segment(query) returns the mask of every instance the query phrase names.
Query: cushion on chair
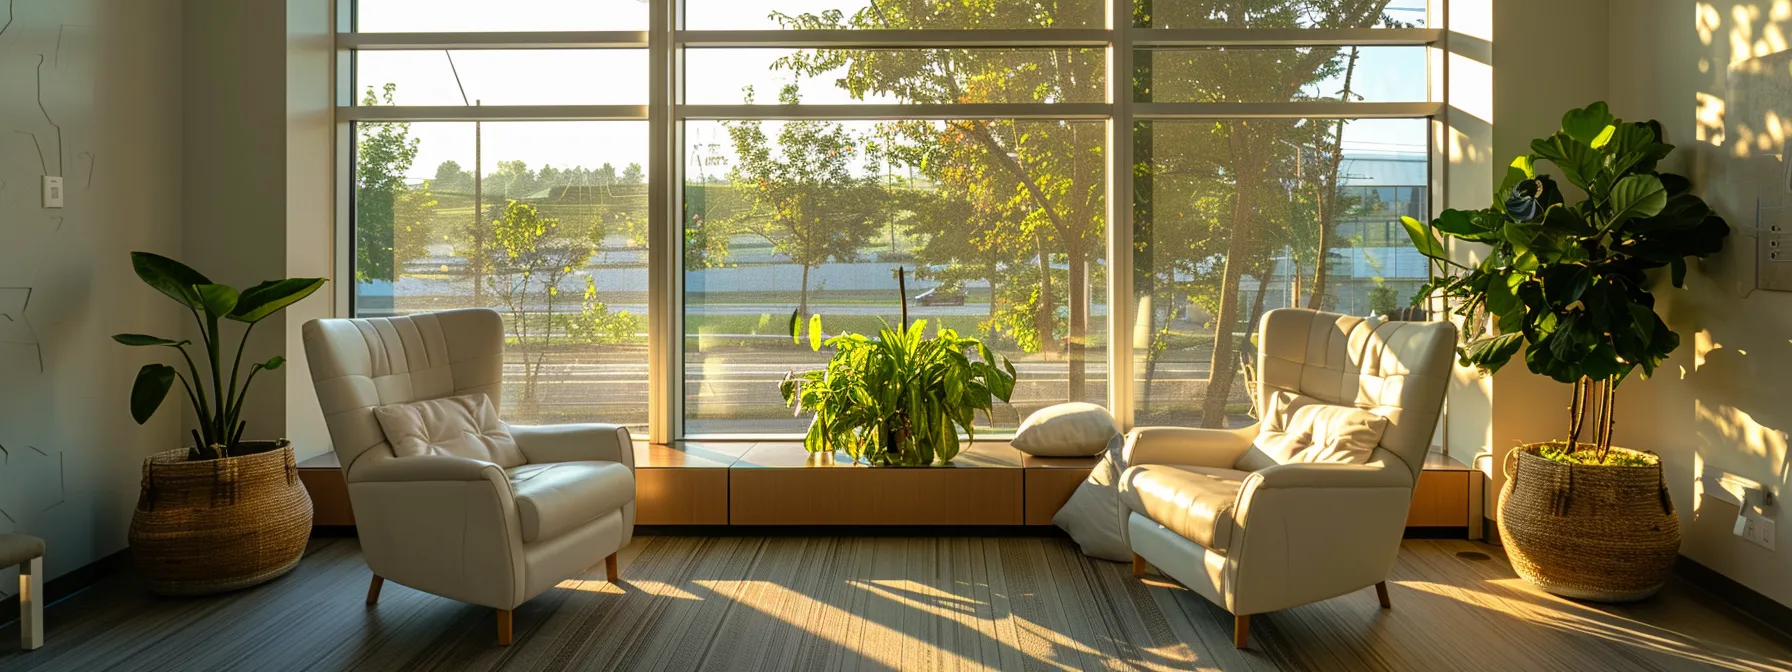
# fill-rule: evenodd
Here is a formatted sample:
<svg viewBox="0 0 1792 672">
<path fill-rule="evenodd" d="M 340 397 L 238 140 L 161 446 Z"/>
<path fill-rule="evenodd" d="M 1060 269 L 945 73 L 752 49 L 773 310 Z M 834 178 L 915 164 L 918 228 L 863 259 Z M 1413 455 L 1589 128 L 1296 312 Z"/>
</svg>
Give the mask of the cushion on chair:
<svg viewBox="0 0 1792 672">
<path fill-rule="evenodd" d="M 1130 468 L 1121 476 L 1120 495 L 1128 507 L 1176 533 L 1209 549 L 1225 550 L 1230 539 L 1235 501 L 1248 472 L 1217 468 L 1165 465 L 1143 465 Z"/>
<path fill-rule="evenodd" d="M 1110 413 L 1099 405 L 1081 402 L 1052 405 L 1032 413 L 1021 425 L 1010 443 L 1012 447 L 1027 454 L 1044 457 L 1076 457 L 1100 454 L 1119 431 Z"/>
<path fill-rule="evenodd" d="M 449 455 L 491 462 L 507 468 L 525 464 L 525 459 L 508 429 L 499 419 L 491 401 L 483 393 L 381 406 L 374 409 L 375 415 L 396 456 Z"/>
<path fill-rule="evenodd" d="M 554 538 L 622 507 L 634 499 L 635 486 L 632 474 L 626 466 L 617 462 L 584 461 L 535 464 L 528 464 L 507 470 L 522 526 L 522 542 L 527 543 Z"/>
<path fill-rule="evenodd" d="M 1068 534 L 1085 555 L 1120 562 L 1130 561 L 1132 554 L 1125 532 L 1125 522 L 1130 510 L 1120 500 L 1117 488 L 1124 465 L 1125 436 L 1116 435 L 1110 439 L 1102 459 L 1054 516 L 1052 522 Z"/>
<path fill-rule="evenodd" d="M 1286 463 L 1334 463 L 1363 464 L 1369 461 L 1388 426 L 1388 418 L 1362 408 L 1324 403 L 1314 398 L 1277 390 L 1266 399 L 1264 424 L 1252 448 L 1236 465 L 1240 470 L 1253 471 Z"/>
<path fill-rule="evenodd" d="M 0 534 L 0 567 L 5 567 L 21 564 L 34 558 L 43 557 L 45 550 L 45 542 L 39 538 L 17 534 Z"/>
</svg>

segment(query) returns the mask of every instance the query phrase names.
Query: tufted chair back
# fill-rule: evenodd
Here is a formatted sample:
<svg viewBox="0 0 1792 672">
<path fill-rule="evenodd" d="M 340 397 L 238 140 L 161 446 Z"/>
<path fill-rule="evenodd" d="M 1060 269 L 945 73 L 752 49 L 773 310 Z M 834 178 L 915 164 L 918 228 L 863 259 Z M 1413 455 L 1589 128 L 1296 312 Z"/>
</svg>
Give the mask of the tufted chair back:
<svg viewBox="0 0 1792 672">
<path fill-rule="evenodd" d="M 1263 318 L 1260 329 L 1259 368 L 1259 399 L 1268 399 L 1278 390 L 1313 397 L 1324 403 L 1359 407 L 1388 418 L 1389 423 L 1373 459 L 1392 464 L 1391 458 L 1406 466 L 1415 480 L 1430 447 L 1452 369 L 1456 331 L 1450 322 L 1391 322 L 1297 308 L 1272 309 Z"/>
<path fill-rule="evenodd" d="M 303 325 L 302 336 L 316 390 L 336 453 L 346 474 L 363 465 L 396 458 L 373 412 L 376 406 L 482 393 L 496 406 L 500 404 L 504 337 L 502 321 L 497 312 L 487 309 L 464 309 L 402 317 L 312 320 Z"/>
</svg>

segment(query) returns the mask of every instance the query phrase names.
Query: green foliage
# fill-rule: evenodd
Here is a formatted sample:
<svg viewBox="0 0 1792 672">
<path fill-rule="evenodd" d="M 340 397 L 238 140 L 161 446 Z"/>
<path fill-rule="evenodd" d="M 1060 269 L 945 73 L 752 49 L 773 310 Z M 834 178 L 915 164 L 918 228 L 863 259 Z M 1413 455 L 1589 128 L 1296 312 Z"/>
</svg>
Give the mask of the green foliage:
<svg viewBox="0 0 1792 672">
<path fill-rule="evenodd" d="M 1612 116 L 1603 101 L 1565 114 L 1561 132 L 1532 142 L 1532 154 L 1514 160 L 1498 194 L 1505 201 L 1480 211 L 1447 210 L 1428 226 L 1410 218 L 1402 219 L 1418 251 L 1459 271 L 1432 278 L 1415 299 L 1416 303 L 1438 294 L 1453 301 L 1456 313 L 1471 318 L 1492 315 L 1497 331 L 1479 334 L 1467 329 L 1460 360 L 1490 373 L 1504 366 L 1523 346 L 1528 369 L 1568 384 L 1587 379 L 1617 383 L 1639 367 L 1646 378 L 1679 345 L 1679 338 L 1656 314 L 1645 271 L 1669 266 L 1674 286 L 1682 286 L 1686 257 L 1702 257 L 1719 251 L 1729 227 L 1692 193 L 1685 177 L 1655 172 L 1656 163 L 1670 153 L 1655 122 L 1628 123 Z M 1452 259 L 1435 235 L 1492 246 L 1484 260 L 1470 269 Z M 1538 161 L 1556 166 L 1566 180 L 1589 195 L 1578 203 L 1567 204 L 1551 178 L 1536 172 Z"/>
<path fill-rule="evenodd" d="M 601 236 L 594 231 L 563 223 L 559 218 L 543 217 L 535 205 L 512 200 L 505 206 L 502 217 L 492 222 L 489 231 L 492 273 L 486 276 L 487 284 L 509 312 L 511 329 L 516 334 L 513 341 L 526 364 L 522 399 L 534 401 L 546 356 L 560 327 L 567 327 L 566 318 L 555 313 L 566 302 L 560 295 L 560 282 L 588 263 L 597 250 L 595 240 Z M 584 308 L 574 322 L 585 322 L 575 336 L 583 338 L 608 338 L 617 335 L 621 318 L 594 308 L 595 290 L 588 280 Z"/>
<path fill-rule="evenodd" d="M 809 453 L 845 452 L 853 459 L 876 465 L 919 466 L 950 462 L 960 450 L 960 430 L 973 440 L 975 411 L 989 412 L 995 400 L 1009 401 L 1015 382 L 1014 366 L 976 339 L 961 337 L 951 329 L 940 329 L 932 339 L 924 337 L 925 319 L 906 327 L 885 325 L 876 338 L 846 332 L 824 341 L 836 350 L 825 369 L 787 375 L 779 388 L 787 404 L 815 415 L 803 442 Z M 810 318 L 810 338 L 817 350 L 822 345 L 819 315 Z M 793 339 L 798 336 L 798 320 L 792 320 Z"/>
<path fill-rule="evenodd" d="M 394 281 L 398 265 L 405 261 L 394 248 L 399 203 L 409 189 L 404 180 L 419 150 L 420 139 L 409 137 L 409 123 L 394 123 L 362 123 L 357 125 L 359 136 L 356 152 L 355 191 L 356 279 Z M 386 83 L 378 95 L 371 85 L 366 89 L 362 106 L 393 105 L 396 84 Z"/>
<path fill-rule="evenodd" d="M 184 374 L 165 364 L 148 364 L 138 372 L 129 400 L 133 420 L 143 425 L 157 411 L 176 381 L 180 382 L 200 422 L 189 459 L 214 459 L 231 455 L 240 444 L 245 425 L 239 418 L 249 389 L 259 371 L 279 369 L 284 363 L 283 356 L 252 364 L 245 379 L 238 385 L 244 347 L 255 324 L 313 293 L 327 281 L 322 278 L 303 278 L 266 281 L 242 291 L 212 282 L 201 273 L 177 261 L 147 252 L 132 252 L 132 266 L 141 280 L 189 309 L 201 333 L 210 380 L 209 385 L 187 347 L 191 341 L 128 333 L 113 335 L 115 342 L 132 347 L 169 347 L 179 352 L 188 370 Z M 224 319 L 245 324 L 225 383 L 220 325 Z"/>
<path fill-rule="evenodd" d="M 774 145 L 759 121 L 730 122 L 726 128 L 739 158 L 730 177 L 737 183 L 749 185 L 755 206 L 738 224 L 742 229 L 766 240 L 776 251 L 803 266 L 800 311 L 807 313 L 809 271 L 830 260 L 856 261 L 861 247 L 877 232 L 877 220 L 885 206 L 884 194 L 872 178 L 855 174 L 851 161 L 857 154 L 857 141 L 840 123 L 821 121 L 787 121 L 780 128 Z M 779 102 L 793 106 L 799 102 L 795 85 L 783 88 Z"/>
<path fill-rule="evenodd" d="M 1377 284 L 1369 290 L 1368 297 L 1369 308 L 1373 314 L 1386 316 L 1392 314 L 1399 306 L 1399 301 L 1394 289 L 1384 284 Z"/>
<path fill-rule="evenodd" d="M 599 300 L 594 278 L 587 276 L 585 292 L 581 311 L 571 316 L 565 327 L 568 337 L 575 342 L 593 345 L 607 345 L 630 342 L 636 339 L 638 325 L 636 319 L 627 311 L 611 311 L 607 305 Z"/>
</svg>

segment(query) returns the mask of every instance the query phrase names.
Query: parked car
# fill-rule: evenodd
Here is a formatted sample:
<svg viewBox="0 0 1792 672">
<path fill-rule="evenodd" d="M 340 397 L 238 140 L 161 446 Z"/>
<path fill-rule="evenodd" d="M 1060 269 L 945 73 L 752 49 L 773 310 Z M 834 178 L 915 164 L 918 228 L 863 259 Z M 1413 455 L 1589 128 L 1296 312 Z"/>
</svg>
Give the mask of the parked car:
<svg viewBox="0 0 1792 672">
<path fill-rule="evenodd" d="M 942 286 L 930 289 L 914 297 L 913 301 L 918 305 L 925 306 L 965 306 L 966 299 L 963 291 L 956 291 Z"/>
</svg>

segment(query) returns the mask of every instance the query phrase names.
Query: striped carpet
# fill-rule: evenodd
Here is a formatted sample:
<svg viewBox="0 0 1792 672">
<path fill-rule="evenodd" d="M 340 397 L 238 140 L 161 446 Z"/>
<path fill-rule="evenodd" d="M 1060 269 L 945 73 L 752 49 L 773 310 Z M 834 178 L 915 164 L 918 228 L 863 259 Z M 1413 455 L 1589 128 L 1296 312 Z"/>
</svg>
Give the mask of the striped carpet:
<svg viewBox="0 0 1792 672">
<path fill-rule="evenodd" d="M 519 647 L 498 653 L 474 636 L 412 663 L 426 666 L 464 660 L 470 669 L 775 670 L 851 670 L 1106 669 L 1189 670 L 1201 658 L 1170 625 L 1163 608 L 1178 609 L 1173 598 L 1132 578 L 1128 565 L 1086 560 L 1069 544 L 1055 538 L 905 538 L 681 537 L 655 539 L 630 563 L 624 587 L 611 585 L 598 573 L 587 580 L 567 582 L 546 615 L 519 613 Z M 1216 630 L 1212 641 L 1230 643 Z"/>
<path fill-rule="evenodd" d="M 304 561 L 289 576 L 250 590 L 199 599 L 149 596 L 129 574 L 116 575 L 46 610 L 46 646 L 35 652 L 19 652 L 16 625 L 0 624 L 0 671 L 267 670 L 1023 670 L 1788 670 L 1792 641 L 1691 586 L 1675 582 L 1653 599 L 1632 605 L 1583 604 L 1545 594 L 1514 576 L 1496 547 L 1460 540 L 1406 540 L 1389 580 L 1393 610 L 1381 610 L 1371 589 L 1253 618 L 1250 650 L 1231 647 L 1231 616 L 1189 591 L 1154 577 L 1137 581 L 1126 564 L 1089 560 L 1059 537 L 639 537 L 621 556 L 622 583 L 602 581 L 602 565 L 517 609 L 515 646 L 496 647 L 494 612 L 387 583 L 377 607 L 362 604 L 370 575 L 354 538 L 315 538 Z"/>
</svg>

